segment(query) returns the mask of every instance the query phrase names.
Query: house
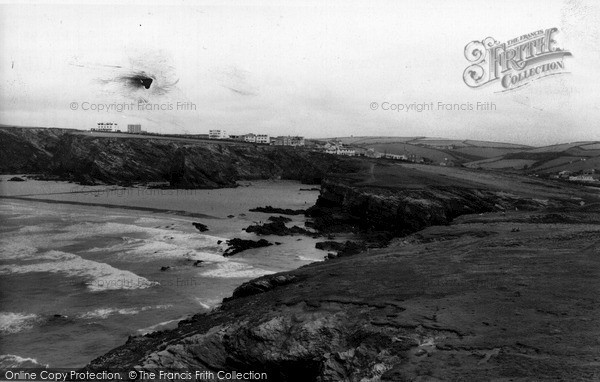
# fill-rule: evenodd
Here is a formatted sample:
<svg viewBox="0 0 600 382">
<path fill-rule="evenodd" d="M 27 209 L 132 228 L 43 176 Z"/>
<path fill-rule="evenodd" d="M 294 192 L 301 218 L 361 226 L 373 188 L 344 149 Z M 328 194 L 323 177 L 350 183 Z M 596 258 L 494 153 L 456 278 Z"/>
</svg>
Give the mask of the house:
<svg viewBox="0 0 600 382">
<path fill-rule="evenodd" d="M 256 142 L 256 135 L 252 133 L 251 133 L 244 135 L 244 140 L 245 142 L 254 143 Z"/>
<path fill-rule="evenodd" d="M 366 157 L 373 158 L 381 158 L 383 154 L 380 153 L 371 148 L 367 150 L 366 149 L 365 155 Z"/>
<path fill-rule="evenodd" d="M 563 170 L 558 173 L 559 178 L 569 178 L 569 175 L 570 177 L 572 173 L 571 171 Z"/>
<path fill-rule="evenodd" d="M 228 135 L 227 135 L 225 130 L 217 129 L 213 129 L 215 130 L 209 130 L 209 139 L 228 139 Z"/>
</svg>

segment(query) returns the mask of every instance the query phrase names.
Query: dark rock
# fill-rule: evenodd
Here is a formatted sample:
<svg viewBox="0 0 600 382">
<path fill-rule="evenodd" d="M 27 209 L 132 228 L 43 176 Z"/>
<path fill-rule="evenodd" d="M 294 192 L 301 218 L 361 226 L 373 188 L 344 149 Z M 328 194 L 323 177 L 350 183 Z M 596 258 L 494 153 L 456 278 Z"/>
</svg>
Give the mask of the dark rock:
<svg viewBox="0 0 600 382">
<path fill-rule="evenodd" d="M 261 277 L 247 282 L 236 288 L 233 293 L 231 298 L 224 299 L 224 301 L 262 293 L 272 289 L 278 286 L 289 284 L 298 280 L 297 276 L 284 274 L 279 274 L 275 275 L 270 275 Z"/>
<path fill-rule="evenodd" d="M 229 215 L 226 217 L 230 218 L 234 218 L 236 216 L 234 215 Z"/>
<path fill-rule="evenodd" d="M 196 260 L 193 265 L 197 267 L 200 266 L 202 266 L 202 263 L 205 261 L 201 260 Z"/>
<path fill-rule="evenodd" d="M 193 222 L 193 226 L 201 232 L 204 232 L 209 230 L 207 226 L 201 223 Z"/>
<path fill-rule="evenodd" d="M 11 178 L 7 181 L 18 182 L 22 182 L 26 181 L 26 180 L 20 177 L 16 177 L 16 176 Z"/>
<path fill-rule="evenodd" d="M 315 248 L 322 250 L 330 251 L 331 250 L 338 251 L 342 249 L 344 245 L 344 243 L 337 242 L 333 241 L 325 241 L 323 242 L 318 242 L 315 244 Z"/>
<path fill-rule="evenodd" d="M 170 269 L 172 268 L 169 266 L 163 266 L 159 269 L 162 271 L 166 271 Z"/>
<path fill-rule="evenodd" d="M 229 246 L 222 255 L 227 257 L 239 253 L 248 249 L 264 247 L 273 245 L 273 244 L 264 239 L 256 240 L 258 241 L 236 238 L 234 238 L 226 241 Z"/>
<path fill-rule="evenodd" d="M 271 235 L 284 236 L 297 234 L 306 235 L 314 235 L 314 233 L 307 230 L 303 228 L 295 226 L 288 228 L 282 221 L 278 220 L 273 222 L 260 225 L 252 225 L 246 228 L 246 232 L 253 233 L 260 235 Z"/>
<path fill-rule="evenodd" d="M 284 216 L 271 216 L 267 219 L 270 221 L 274 222 L 278 222 L 287 223 L 292 221 L 292 219 Z"/>
<path fill-rule="evenodd" d="M 252 212 L 274 213 L 278 214 L 289 215 L 300 215 L 304 214 L 306 210 L 300 209 L 297 210 L 278 208 L 270 206 L 265 206 L 267 207 L 259 207 L 251 209 L 249 210 Z"/>
</svg>

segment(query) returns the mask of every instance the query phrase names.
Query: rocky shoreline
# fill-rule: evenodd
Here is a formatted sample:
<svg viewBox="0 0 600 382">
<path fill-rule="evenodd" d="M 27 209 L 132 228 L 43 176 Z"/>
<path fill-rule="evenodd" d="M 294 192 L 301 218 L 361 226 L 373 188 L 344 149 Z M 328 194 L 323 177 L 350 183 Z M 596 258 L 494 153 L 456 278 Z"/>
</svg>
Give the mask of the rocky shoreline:
<svg viewBox="0 0 600 382">
<path fill-rule="evenodd" d="M 351 228 L 368 235 L 392 237 L 390 245 L 306 266 L 294 271 L 262 277 L 243 284 L 214 311 L 180 322 L 178 329 L 129 338 L 126 344 L 89 363 L 87 369 L 152 368 L 254 371 L 267 373 L 272 381 L 482 380 L 505 379 L 520 381 L 536 379 L 593 379 L 600 376 L 596 339 L 600 333 L 595 317 L 599 315 L 598 244 L 600 213 L 597 194 L 576 186 L 564 188 L 522 177 L 498 175 L 492 178 L 470 171 L 455 169 L 448 179 L 439 179 L 427 171 L 385 166 L 366 177 L 327 178 L 316 206 L 309 210 L 315 227 L 329 228 L 328 232 Z M 390 173 L 402 178 L 393 188 Z M 417 177 L 419 187 L 411 186 Z"/>
</svg>

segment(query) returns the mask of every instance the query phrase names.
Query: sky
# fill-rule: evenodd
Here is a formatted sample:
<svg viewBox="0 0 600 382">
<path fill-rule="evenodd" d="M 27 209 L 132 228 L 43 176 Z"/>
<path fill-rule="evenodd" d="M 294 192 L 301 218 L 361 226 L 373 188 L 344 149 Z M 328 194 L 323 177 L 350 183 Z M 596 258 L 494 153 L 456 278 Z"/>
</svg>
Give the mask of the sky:
<svg viewBox="0 0 600 382">
<path fill-rule="evenodd" d="M 169 1 L 99 2 L 42 2 L 0 3 L 0 124 L 88 129 L 100 122 L 117 122 L 124 130 L 127 124 L 140 123 L 144 130 L 159 133 L 207 134 L 209 129 L 223 129 L 231 134 L 256 133 L 313 137 L 360 136 L 421 136 L 496 141 L 540 145 L 586 140 L 600 140 L 598 125 L 600 118 L 600 48 L 600 6 L 593 2 L 565 0 L 477 1 L 412 1 L 227 1 L 215 2 Z M 538 80 L 507 93 L 498 83 L 476 89 L 466 86 L 462 75 L 469 63 L 464 54 L 466 44 L 492 36 L 501 43 L 528 33 L 557 27 L 556 45 L 573 53 L 564 59 L 565 73 Z M 496 110 L 438 110 L 439 104 L 493 103 Z M 392 105 L 434 103 L 433 110 L 394 111 Z M 139 74 L 154 79 L 149 90 L 135 85 Z"/>
</svg>

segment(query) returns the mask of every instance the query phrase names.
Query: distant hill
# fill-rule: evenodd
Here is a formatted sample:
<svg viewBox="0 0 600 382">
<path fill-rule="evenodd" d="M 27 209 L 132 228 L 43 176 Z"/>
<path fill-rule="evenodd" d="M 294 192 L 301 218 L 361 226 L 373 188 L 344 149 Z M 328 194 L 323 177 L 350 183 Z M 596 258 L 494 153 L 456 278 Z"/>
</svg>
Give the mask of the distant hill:
<svg viewBox="0 0 600 382">
<path fill-rule="evenodd" d="M 576 142 L 536 148 L 509 153 L 491 158 L 465 163 L 464 165 L 472 168 L 493 169 L 516 170 L 526 170 L 529 172 L 544 174 L 556 173 L 562 171 L 578 172 L 583 170 L 592 169 L 600 170 L 600 142 Z"/>
<path fill-rule="evenodd" d="M 401 154 L 412 154 L 429 159 L 434 162 L 440 162 L 446 160 L 461 164 L 500 156 L 532 149 L 530 146 L 507 143 L 470 140 L 463 140 L 423 137 L 390 137 L 383 136 L 379 137 L 339 137 L 321 140 L 323 141 L 340 141 L 345 145 L 367 149 L 372 149 L 380 153 Z"/>
</svg>

